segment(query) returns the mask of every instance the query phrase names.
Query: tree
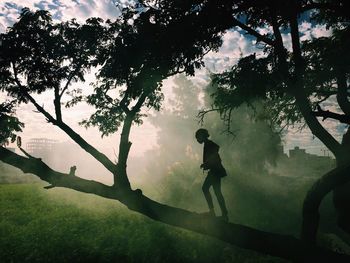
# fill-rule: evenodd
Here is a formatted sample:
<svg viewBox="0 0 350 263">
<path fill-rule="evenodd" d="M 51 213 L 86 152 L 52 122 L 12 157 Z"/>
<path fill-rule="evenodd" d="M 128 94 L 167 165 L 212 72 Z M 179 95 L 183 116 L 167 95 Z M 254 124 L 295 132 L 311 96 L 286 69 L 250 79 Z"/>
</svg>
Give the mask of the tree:
<svg viewBox="0 0 350 263">
<path fill-rule="evenodd" d="M 80 146 L 102 164 L 114 177 L 114 186 L 110 187 L 97 182 L 85 180 L 71 175 L 54 171 L 39 159 L 26 154 L 24 158 L 0 146 L 0 160 L 21 169 L 24 173 L 33 173 L 41 179 L 50 183 L 52 187 L 65 187 L 120 201 L 131 209 L 139 212 L 155 220 L 215 237 L 227 242 L 246 248 L 298 261 L 321 260 L 327 259 L 347 262 L 349 257 L 308 243 L 304 243 L 293 237 L 269 233 L 205 216 L 156 202 L 143 195 L 140 189 L 132 190 L 127 175 L 127 161 L 130 148 L 129 133 L 133 123 L 141 123 L 143 115 L 141 109 L 145 107 L 158 109 L 162 99 L 161 84 L 163 79 L 181 72 L 193 74 L 195 68 L 201 67 L 203 55 L 210 50 L 216 50 L 221 44 L 220 34 L 238 21 L 231 21 L 231 6 L 226 3 L 218 5 L 212 1 L 162 1 L 153 6 L 148 1 L 142 2 L 123 10 L 123 15 L 114 22 L 108 20 L 104 22 L 97 18 L 88 19 L 82 26 L 74 21 L 57 24 L 53 23 L 48 12 L 44 11 L 32 12 L 28 9 L 24 9 L 18 22 L 6 33 L 1 35 L 2 49 L 0 66 L 1 76 L 1 90 L 5 91 L 19 103 L 32 103 L 40 113 L 44 115 L 48 122 L 60 128 Z M 103 135 L 109 135 L 122 125 L 122 130 L 117 163 L 112 162 L 107 156 L 97 150 L 66 124 L 62 115 L 62 97 L 67 91 L 74 97 L 66 106 L 71 106 L 84 99 L 96 108 L 95 113 L 82 124 L 98 126 Z M 71 90 L 72 81 L 84 80 L 84 73 L 95 66 L 100 66 L 93 93 L 85 98 L 76 90 Z M 35 94 L 47 91 L 53 92 L 54 114 L 49 112 L 35 100 Z M 111 96 L 114 91 L 118 96 Z M 178 37 L 184 35 L 183 40 Z"/>
<path fill-rule="evenodd" d="M 297 122 L 304 121 L 311 131 L 336 157 L 338 168 L 325 175 L 315 183 L 308 193 L 304 202 L 302 236 L 304 240 L 315 242 L 319 218 L 318 208 L 324 196 L 333 189 L 334 195 L 334 202 L 338 215 L 338 226 L 348 233 L 350 232 L 350 221 L 349 206 L 350 202 L 348 177 L 349 171 L 349 142 L 350 130 L 344 128 L 342 143 L 338 142 L 332 134 L 327 130 L 327 126 L 321 124 L 317 118 L 333 119 L 349 126 L 350 109 L 349 92 L 349 27 L 349 15 L 344 11 L 350 4 L 346 1 L 272 1 L 268 0 L 255 3 L 251 1 L 234 1 L 234 15 L 240 16 L 242 20 L 237 21 L 237 26 L 251 35 L 257 38 L 257 44 L 264 45 L 263 54 L 254 54 L 243 57 L 230 70 L 213 76 L 213 82 L 217 87 L 215 94 L 215 105 L 224 114 L 244 103 L 251 104 L 256 98 L 264 98 L 266 105 L 266 111 L 272 114 L 274 123 L 278 125 L 289 125 Z M 300 19 L 305 19 L 311 23 L 324 26 L 332 30 L 329 36 L 302 40 L 299 25 Z M 321 106 L 324 101 L 330 102 L 342 112 L 325 110 Z M 291 48 L 288 49 L 282 35 L 288 33 L 291 37 Z M 268 28 L 268 32 L 264 35 L 259 33 L 258 28 Z"/>
</svg>

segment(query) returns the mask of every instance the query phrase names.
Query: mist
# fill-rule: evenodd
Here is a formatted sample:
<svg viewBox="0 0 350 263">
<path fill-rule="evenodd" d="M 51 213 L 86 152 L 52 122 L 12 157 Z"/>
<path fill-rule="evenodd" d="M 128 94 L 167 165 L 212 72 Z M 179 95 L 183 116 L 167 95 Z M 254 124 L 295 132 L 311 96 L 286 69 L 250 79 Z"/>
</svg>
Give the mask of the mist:
<svg viewBox="0 0 350 263">
<path fill-rule="evenodd" d="M 201 127 L 208 129 L 211 139 L 220 146 L 220 156 L 229 176 L 222 179 L 222 191 L 226 201 L 230 222 L 238 223 L 268 231 L 298 236 L 300 227 L 302 203 L 307 191 L 317 178 L 335 166 L 335 160 L 307 155 L 294 158 L 285 154 L 282 148 L 284 137 L 278 133 L 263 119 L 255 118 L 255 113 L 249 106 L 242 106 L 233 112 L 230 126 L 232 134 L 227 132 L 227 125 L 216 112 L 207 113 L 202 124 L 197 116 L 201 109 L 210 108 L 212 101 L 212 87 L 197 84 L 183 75 L 174 79 L 171 99 L 167 99 L 161 111 L 153 113 L 148 117 L 150 122 L 155 127 L 157 147 L 147 151 L 141 156 L 130 156 L 128 162 L 128 174 L 133 189 L 139 188 L 148 196 L 163 203 L 200 213 L 209 210 L 201 188 L 206 175 L 199 167 L 202 162 L 203 146 L 196 141 L 194 134 L 197 129 Z M 223 246 L 213 240 L 204 240 L 197 235 L 182 233 L 184 239 L 178 240 L 178 233 L 162 229 L 158 226 L 130 213 L 122 206 L 113 202 L 90 196 L 65 189 L 55 188 L 42 195 L 42 187 L 47 185 L 32 175 L 23 174 L 17 169 L 1 163 L 0 170 L 2 183 L 34 183 L 40 187 L 31 190 L 34 196 L 40 194 L 41 202 L 49 202 L 64 208 L 64 213 L 73 213 L 69 228 L 79 229 L 88 223 L 90 227 L 89 231 L 79 236 L 100 236 L 89 216 L 93 215 L 93 219 L 111 226 L 112 230 L 108 228 L 108 232 L 120 235 L 122 228 L 118 225 L 133 220 L 133 233 L 144 232 L 145 223 L 150 234 L 141 240 L 137 234 L 131 234 L 129 230 L 123 230 L 130 240 L 129 245 L 134 251 L 129 257 L 146 255 L 147 251 L 140 248 L 155 242 L 153 248 L 166 243 L 176 235 L 177 255 L 183 258 L 185 246 L 189 252 L 207 250 L 208 254 L 203 254 L 202 260 L 210 262 L 213 257 L 225 257 L 225 252 L 238 258 L 238 262 L 245 262 L 241 257 L 243 252 Z M 100 164 L 86 152 L 71 142 L 57 142 L 51 152 L 38 156 L 52 168 L 69 174 L 70 167 L 75 165 L 77 169 L 75 175 L 83 178 L 100 181 L 108 185 L 112 185 L 112 175 Z M 321 207 L 321 229 L 334 230 L 334 209 L 328 196 Z M 333 235 L 322 234 L 319 240 L 328 246 L 337 246 L 344 250 L 348 249 L 344 243 Z M 162 240 L 152 238 L 152 231 L 164 233 Z M 216 198 L 212 194 L 216 215 L 220 215 Z M 250 253 L 243 257 L 257 260 L 257 256 Z M 108 251 L 110 241 L 98 250 Z M 216 246 L 217 254 L 212 252 L 212 246 Z M 164 249 L 161 254 L 172 250 Z M 189 248 L 189 240 L 193 243 Z M 254 106 L 259 107 L 259 102 Z"/>
<path fill-rule="evenodd" d="M 208 86 L 200 86 L 182 75 L 175 79 L 173 89 L 173 97 L 162 110 L 149 119 L 157 129 L 157 147 L 146 152 L 142 158 L 130 158 L 128 169 L 133 188 L 140 188 L 145 194 L 165 203 L 197 212 L 203 212 L 208 210 L 201 187 L 207 174 L 199 168 L 202 161 L 203 145 L 198 144 L 194 136 L 195 131 L 201 127 L 208 129 L 211 139 L 220 146 L 220 156 L 229 175 L 222 180 L 222 189 L 228 207 L 230 220 L 269 231 L 297 235 L 300 228 L 300 216 L 302 208 L 302 203 L 307 191 L 314 181 L 336 165 L 332 158 L 311 155 L 305 152 L 307 159 L 302 160 L 290 157 L 283 150 L 283 135 L 275 130 L 262 118 L 257 118 L 256 112 L 246 105 L 236 109 L 232 114 L 232 120 L 230 124 L 231 133 L 227 133 L 227 125 L 216 112 L 210 112 L 205 117 L 202 124 L 197 116 L 200 109 L 210 108 L 212 101 L 211 95 L 212 87 Z M 328 199 L 322 212 L 328 220 L 334 212 Z M 216 214 L 220 215 L 219 207 L 214 196 Z M 258 100 L 255 106 L 259 107 Z"/>
</svg>

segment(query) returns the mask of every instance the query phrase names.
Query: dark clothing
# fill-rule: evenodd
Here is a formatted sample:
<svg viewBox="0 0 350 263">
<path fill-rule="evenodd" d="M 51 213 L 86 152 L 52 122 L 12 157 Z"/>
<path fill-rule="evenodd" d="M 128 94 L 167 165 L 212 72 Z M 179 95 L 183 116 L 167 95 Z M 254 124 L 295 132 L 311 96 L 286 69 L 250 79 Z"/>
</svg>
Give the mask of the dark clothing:
<svg viewBox="0 0 350 263">
<path fill-rule="evenodd" d="M 209 173 L 211 173 L 215 176 L 220 178 L 223 177 L 227 176 L 226 170 L 225 169 L 222 165 L 220 156 L 219 155 L 219 146 L 211 140 L 207 140 L 204 144 L 203 159 L 203 167 L 205 170 L 209 170 Z"/>
<path fill-rule="evenodd" d="M 202 189 L 204 194 L 210 210 L 212 211 L 214 210 L 212 198 L 209 189 L 212 185 L 216 196 L 221 209 L 222 215 L 227 215 L 227 210 L 224 198 L 221 191 L 221 178 L 227 176 L 226 171 L 221 162 L 221 159 L 219 155 L 219 146 L 211 140 L 204 141 L 203 162 L 203 167 L 205 170 L 209 170 L 206 178 L 203 184 Z"/>
<path fill-rule="evenodd" d="M 208 174 L 203 184 L 202 189 L 206 199 L 208 206 L 211 211 L 215 210 L 214 209 L 212 198 L 209 189 L 212 185 L 216 196 L 221 209 L 222 215 L 227 215 L 227 210 L 224 198 L 221 191 L 221 178 L 213 175 L 214 174 L 209 173 Z"/>
</svg>

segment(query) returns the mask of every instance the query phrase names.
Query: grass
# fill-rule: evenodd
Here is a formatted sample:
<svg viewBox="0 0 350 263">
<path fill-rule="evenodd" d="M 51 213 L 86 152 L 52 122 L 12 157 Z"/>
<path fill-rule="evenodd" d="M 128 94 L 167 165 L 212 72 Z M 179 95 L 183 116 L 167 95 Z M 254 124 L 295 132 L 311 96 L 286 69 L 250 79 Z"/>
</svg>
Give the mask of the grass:
<svg viewBox="0 0 350 263">
<path fill-rule="evenodd" d="M 42 182 L 32 184 L 0 184 L 0 262 L 284 262 L 280 260 L 231 246 L 215 239 L 156 222 L 131 211 L 116 201 L 108 200 L 92 195 L 85 194 L 66 189 L 60 189 L 44 190 Z"/>
</svg>

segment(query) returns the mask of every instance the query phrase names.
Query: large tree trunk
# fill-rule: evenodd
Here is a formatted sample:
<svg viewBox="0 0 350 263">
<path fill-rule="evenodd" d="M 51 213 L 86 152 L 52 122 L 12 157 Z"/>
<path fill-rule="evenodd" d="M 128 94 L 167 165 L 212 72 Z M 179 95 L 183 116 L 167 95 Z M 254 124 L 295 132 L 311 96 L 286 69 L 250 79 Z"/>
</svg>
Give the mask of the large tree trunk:
<svg viewBox="0 0 350 263">
<path fill-rule="evenodd" d="M 321 202 L 326 195 L 334 189 L 347 184 L 350 180 L 349 173 L 350 175 L 350 164 L 345 166 L 341 166 L 336 168 L 324 175 L 321 179 L 317 180 L 308 192 L 304 200 L 303 207 L 303 219 L 302 226 L 301 237 L 304 241 L 313 243 L 316 241 L 316 237 L 319 223 L 319 207 Z"/>
<path fill-rule="evenodd" d="M 343 184 L 340 184 L 334 189 L 333 194 L 333 202 L 337 212 L 337 224 L 341 229 L 350 234 L 350 181 Z M 337 166 L 341 167 L 343 166 L 350 165 L 350 128 L 344 135 L 342 141 L 342 151 L 337 158 Z M 345 175 L 350 179 L 350 171 Z"/>
<path fill-rule="evenodd" d="M 122 131 L 120 138 L 119 150 L 118 157 L 118 161 L 117 166 L 116 173 L 114 173 L 114 186 L 119 188 L 122 189 L 131 189 L 130 183 L 127 174 L 127 162 L 129 153 L 131 146 L 132 143 L 129 141 L 129 137 L 132 124 L 134 119 L 135 113 L 133 112 L 128 112 L 124 121 Z"/>
<path fill-rule="evenodd" d="M 118 200 L 124 204 L 130 209 L 139 212 L 155 220 L 171 225 L 176 226 L 210 236 L 240 247 L 283 258 L 298 262 L 350 262 L 350 256 L 331 251 L 300 240 L 291 236 L 271 233 L 258 230 L 238 224 L 228 223 L 214 217 L 205 216 L 181 209 L 165 205 L 154 201 L 143 195 L 141 190 L 131 191 L 120 191 L 113 187 L 110 187 L 98 182 L 86 180 L 73 176 L 54 171 L 39 159 L 22 157 L 0 146 L 0 160 L 1 160 L 20 169 L 26 173 L 31 173 L 36 175 L 43 180 L 57 187 L 64 187 L 76 190 L 82 192 L 95 194 L 106 198 Z"/>
<path fill-rule="evenodd" d="M 290 16 L 291 38 L 292 40 L 293 58 L 295 66 L 294 79 L 290 88 L 290 92 L 295 98 L 295 102 L 303 116 L 306 123 L 310 129 L 313 135 L 320 139 L 325 146 L 336 156 L 338 162 L 336 169 L 328 173 L 318 180 L 308 192 L 303 205 L 303 218 L 301 234 L 301 238 L 306 242 L 315 243 L 319 221 L 319 207 L 322 200 L 330 191 L 334 190 L 334 201 L 337 210 L 340 214 L 338 223 L 348 224 L 350 212 L 345 208 L 349 205 L 350 196 L 346 189 L 350 189 L 347 185 L 349 180 L 349 161 L 343 158 L 348 154 L 344 150 L 344 145 L 342 145 L 323 127 L 312 113 L 312 109 L 304 88 L 304 80 L 305 66 L 301 51 L 300 40 L 297 17 L 297 1 L 292 1 L 292 6 Z"/>
</svg>

